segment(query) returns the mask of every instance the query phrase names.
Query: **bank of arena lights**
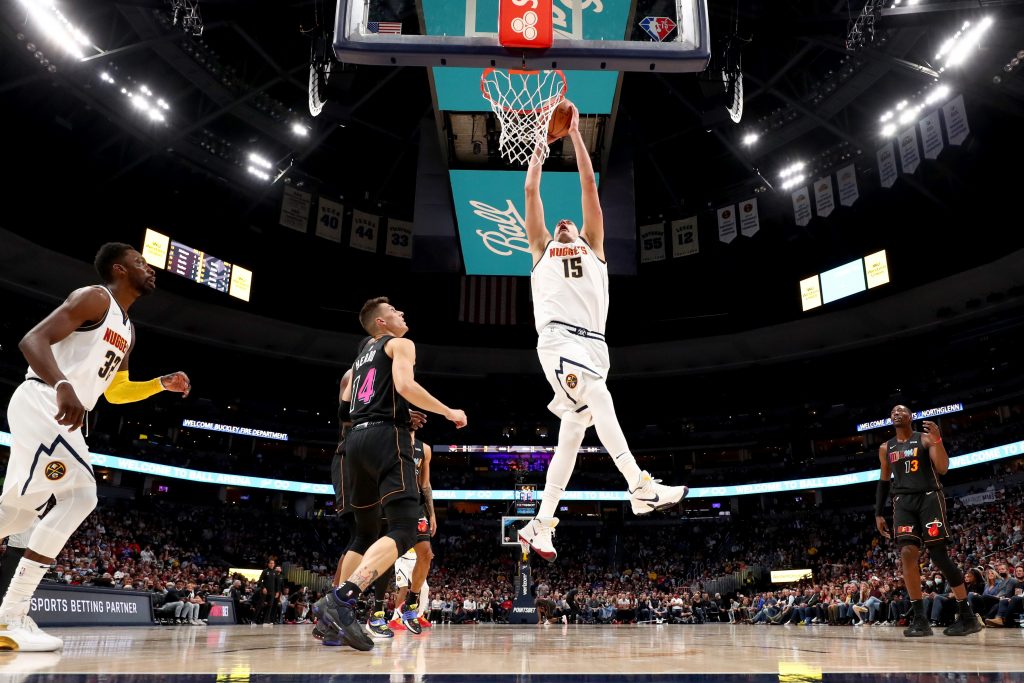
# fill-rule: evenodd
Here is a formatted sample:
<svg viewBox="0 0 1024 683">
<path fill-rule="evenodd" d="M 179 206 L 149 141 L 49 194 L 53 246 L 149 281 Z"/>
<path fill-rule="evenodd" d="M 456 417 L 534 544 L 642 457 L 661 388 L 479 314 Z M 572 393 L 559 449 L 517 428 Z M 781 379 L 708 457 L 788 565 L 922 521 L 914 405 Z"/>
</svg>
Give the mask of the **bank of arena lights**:
<svg viewBox="0 0 1024 683">
<path fill-rule="evenodd" d="M 48 40 L 61 47 L 65 52 L 79 60 L 86 58 L 86 49 L 93 49 L 91 41 L 85 33 L 68 19 L 57 7 L 53 0 L 19 0 L 21 5 L 25 8 L 34 26 L 44 34 Z"/>
<path fill-rule="evenodd" d="M 983 36 L 994 23 L 994 19 L 990 16 L 986 16 L 975 24 L 965 21 L 960 30 L 944 42 L 935 58 L 942 61 L 943 65 L 939 70 L 941 74 L 947 68 L 961 66 L 968 58 L 974 54 Z"/>
<path fill-rule="evenodd" d="M 304 138 L 308 136 L 309 130 L 306 126 L 298 122 L 294 122 L 296 123 L 292 123 L 290 129 L 292 133 L 298 137 Z"/>
<path fill-rule="evenodd" d="M 806 180 L 805 176 L 802 172 L 806 165 L 804 161 L 797 161 L 782 169 L 778 174 L 781 181 L 780 189 L 784 190 L 788 190 L 798 186 Z"/>
<path fill-rule="evenodd" d="M 880 132 L 881 136 L 887 138 L 895 135 L 899 126 L 907 126 L 916 121 L 924 108 L 938 104 L 947 98 L 951 91 L 949 86 L 944 84 L 937 84 L 921 97 L 921 92 L 917 96 L 919 101 L 913 102 L 905 98 L 899 102 L 891 109 L 882 114 L 879 120 L 882 125 Z"/>
<path fill-rule="evenodd" d="M 744 145 L 749 147 L 755 144 L 758 140 L 760 136 L 756 133 L 751 132 L 746 134 L 743 138 L 742 141 Z"/>
<path fill-rule="evenodd" d="M 269 182 L 271 175 L 251 164 L 247 168 L 248 173 L 265 182 Z"/>
<path fill-rule="evenodd" d="M 249 163 L 247 169 L 248 173 L 265 182 L 270 181 L 271 177 L 269 171 L 273 168 L 273 164 L 267 159 L 258 153 L 254 152 L 249 152 L 248 157 Z"/>
<path fill-rule="evenodd" d="M 134 83 L 131 78 L 126 78 L 120 88 L 121 94 L 125 96 L 134 109 L 145 115 L 152 121 L 158 123 L 166 123 L 166 112 L 170 111 L 170 106 L 162 97 L 158 97 L 147 85 Z M 100 80 L 109 85 L 118 86 L 118 79 L 108 71 L 102 71 L 99 75 Z"/>
</svg>

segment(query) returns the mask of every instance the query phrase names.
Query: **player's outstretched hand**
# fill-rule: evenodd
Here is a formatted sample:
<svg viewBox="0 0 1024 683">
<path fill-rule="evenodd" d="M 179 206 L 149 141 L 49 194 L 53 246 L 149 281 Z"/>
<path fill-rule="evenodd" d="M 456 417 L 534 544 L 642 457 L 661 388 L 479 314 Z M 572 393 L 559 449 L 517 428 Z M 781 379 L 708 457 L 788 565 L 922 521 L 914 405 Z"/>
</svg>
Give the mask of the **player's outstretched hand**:
<svg viewBox="0 0 1024 683">
<path fill-rule="evenodd" d="M 941 432 L 939 427 L 935 422 L 926 420 L 922 422 L 926 434 L 932 437 L 933 443 L 941 441 Z"/>
<path fill-rule="evenodd" d="M 468 422 L 465 412 L 459 409 L 449 410 L 446 418 L 453 422 L 457 428 L 462 428 L 466 426 Z"/>
<path fill-rule="evenodd" d="M 887 538 L 891 538 L 891 532 L 888 526 L 885 518 L 881 516 L 877 516 L 875 519 L 876 523 L 876 527 L 880 534 Z"/>
<path fill-rule="evenodd" d="M 410 420 L 410 425 L 412 430 L 415 431 L 423 427 L 427 421 L 427 416 L 425 413 L 411 409 L 409 410 Z"/>
<path fill-rule="evenodd" d="M 56 391 L 58 409 L 55 418 L 58 424 L 68 426 L 71 433 L 81 427 L 86 410 L 69 382 L 60 383 Z"/>
<path fill-rule="evenodd" d="M 179 371 L 161 377 L 160 381 L 165 390 L 175 392 L 182 393 L 183 397 L 187 397 L 191 389 L 190 381 L 188 377 L 184 372 Z"/>
</svg>

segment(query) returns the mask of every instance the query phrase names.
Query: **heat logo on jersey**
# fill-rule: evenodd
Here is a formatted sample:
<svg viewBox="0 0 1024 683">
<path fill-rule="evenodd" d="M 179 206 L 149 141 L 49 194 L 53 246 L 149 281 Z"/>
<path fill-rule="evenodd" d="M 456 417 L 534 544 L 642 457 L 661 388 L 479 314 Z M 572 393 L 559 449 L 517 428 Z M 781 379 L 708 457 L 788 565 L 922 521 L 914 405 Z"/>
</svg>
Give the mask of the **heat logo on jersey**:
<svg viewBox="0 0 1024 683">
<path fill-rule="evenodd" d="M 57 481 L 63 478 L 67 471 L 66 465 L 59 461 L 55 461 L 48 464 L 45 469 L 44 474 L 47 479 L 51 481 Z"/>
<path fill-rule="evenodd" d="M 549 251 L 549 256 L 555 258 L 570 257 L 580 255 L 586 255 L 588 252 L 586 246 L 579 246 L 563 247 L 552 247 Z"/>
<path fill-rule="evenodd" d="M 898 534 L 912 534 L 914 529 L 913 525 L 908 525 L 906 526 L 900 526 L 896 529 Z"/>
<path fill-rule="evenodd" d="M 119 350 L 122 354 L 126 352 L 128 348 L 128 341 L 119 334 L 110 328 L 107 328 L 103 336 L 104 341 L 110 344 Z"/>
<path fill-rule="evenodd" d="M 913 448 L 913 449 L 889 451 L 888 456 L 890 463 L 896 463 L 903 459 L 916 458 L 918 450 L 917 448 Z"/>
<path fill-rule="evenodd" d="M 417 530 L 419 534 L 425 534 L 429 532 L 429 524 L 427 518 L 420 518 L 418 521 Z"/>
<path fill-rule="evenodd" d="M 926 527 L 928 536 L 933 537 L 938 537 L 940 533 L 940 529 L 943 527 L 943 523 L 940 520 L 936 519 L 931 522 L 925 525 Z"/>
</svg>

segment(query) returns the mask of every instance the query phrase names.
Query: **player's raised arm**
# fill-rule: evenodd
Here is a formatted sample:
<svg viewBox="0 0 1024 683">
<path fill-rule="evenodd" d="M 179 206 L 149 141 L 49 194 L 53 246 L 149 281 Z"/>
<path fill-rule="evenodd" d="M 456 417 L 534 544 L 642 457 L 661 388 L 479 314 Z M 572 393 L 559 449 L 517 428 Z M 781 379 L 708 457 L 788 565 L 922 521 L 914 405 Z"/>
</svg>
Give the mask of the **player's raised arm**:
<svg viewBox="0 0 1024 683">
<path fill-rule="evenodd" d="M 923 424 L 925 432 L 922 442 L 928 449 L 929 457 L 936 473 L 940 475 L 944 475 L 948 472 L 949 464 L 949 456 L 942 442 L 940 429 L 936 423 L 932 421 L 925 420 Z"/>
<path fill-rule="evenodd" d="M 573 142 L 581 186 L 581 193 L 583 220 L 581 235 L 591 246 L 601 260 L 605 261 L 603 214 L 598 193 L 596 178 L 589 152 L 579 130 L 579 111 L 573 104 L 573 111 L 569 134 Z"/>
<path fill-rule="evenodd" d="M 544 210 L 540 192 L 540 188 L 543 159 L 543 147 L 538 145 L 528 168 L 524 189 L 525 193 L 525 227 L 534 264 L 543 252 L 551 237 L 545 223 Z"/>
</svg>

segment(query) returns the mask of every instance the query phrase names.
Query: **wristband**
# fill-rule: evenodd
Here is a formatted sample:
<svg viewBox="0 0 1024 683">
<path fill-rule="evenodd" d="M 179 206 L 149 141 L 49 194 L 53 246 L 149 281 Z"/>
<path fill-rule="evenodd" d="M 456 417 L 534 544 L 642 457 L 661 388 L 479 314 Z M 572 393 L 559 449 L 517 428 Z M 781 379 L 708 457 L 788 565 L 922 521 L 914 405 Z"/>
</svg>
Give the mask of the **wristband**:
<svg viewBox="0 0 1024 683">
<path fill-rule="evenodd" d="M 56 391 L 61 385 L 67 383 L 65 384 L 71 385 L 70 381 L 67 379 L 61 379 L 53 385 L 54 390 Z"/>
</svg>

